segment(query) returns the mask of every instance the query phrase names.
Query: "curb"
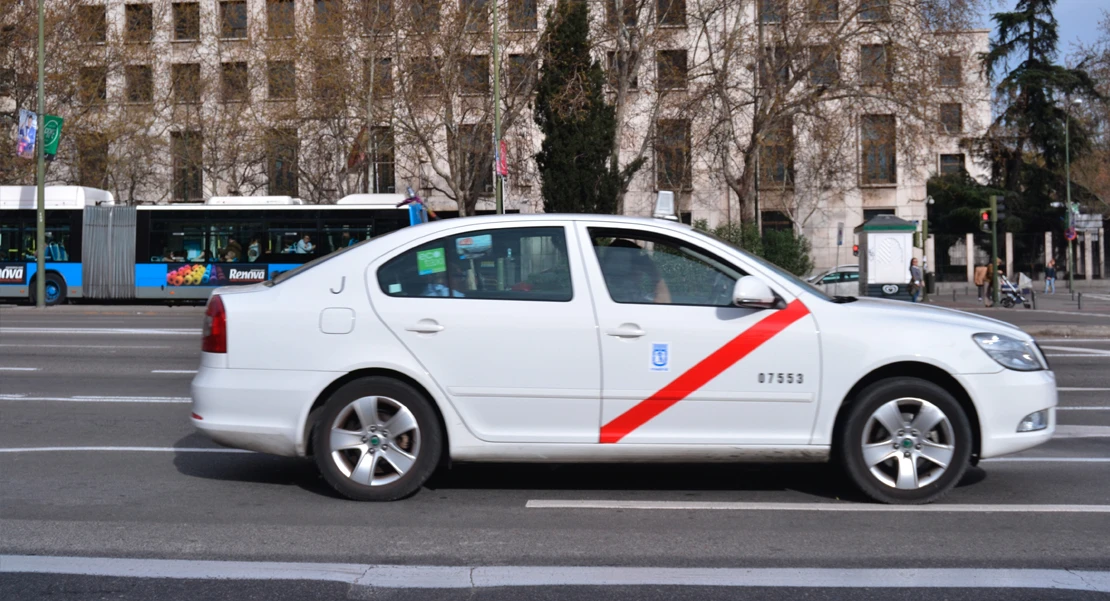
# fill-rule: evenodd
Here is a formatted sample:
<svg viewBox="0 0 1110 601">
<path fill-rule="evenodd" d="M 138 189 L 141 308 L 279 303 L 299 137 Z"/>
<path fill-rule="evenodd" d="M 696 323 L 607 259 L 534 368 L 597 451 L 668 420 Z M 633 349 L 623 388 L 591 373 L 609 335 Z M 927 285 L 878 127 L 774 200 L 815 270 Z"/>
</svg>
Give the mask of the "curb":
<svg viewBox="0 0 1110 601">
<path fill-rule="evenodd" d="M 1106 338 L 1110 339 L 1110 326 L 1070 325 L 1028 325 L 1019 327 L 1023 330 L 1036 338 Z"/>
</svg>

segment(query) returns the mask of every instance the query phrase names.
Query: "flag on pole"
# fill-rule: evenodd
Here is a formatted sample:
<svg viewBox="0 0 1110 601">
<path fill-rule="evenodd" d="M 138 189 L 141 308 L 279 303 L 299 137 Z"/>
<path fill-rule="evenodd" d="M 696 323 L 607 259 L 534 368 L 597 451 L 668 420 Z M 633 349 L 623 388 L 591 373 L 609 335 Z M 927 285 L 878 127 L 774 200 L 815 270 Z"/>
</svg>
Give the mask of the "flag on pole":
<svg viewBox="0 0 1110 601">
<path fill-rule="evenodd" d="M 504 140 L 500 140 L 496 160 L 496 173 L 503 177 L 507 177 L 508 173 L 507 162 L 507 148 Z"/>
<path fill-rule="evenodd" d="M 347 160 L 347 169 L 351 170 L 365 163 L 367 159 L 366 153 L 368 138 L 367 140 L 368 132 L 367 127 L 363 126 L 357 136 L 350 150 Z"/>
<path fill-rule="evenodd" d="M 35 150 L 37 130 L 37 113 L 21 108 L 18 125 L 17 154 L 21 158 L 31 159 L 35 159 Z"/>
</svg>

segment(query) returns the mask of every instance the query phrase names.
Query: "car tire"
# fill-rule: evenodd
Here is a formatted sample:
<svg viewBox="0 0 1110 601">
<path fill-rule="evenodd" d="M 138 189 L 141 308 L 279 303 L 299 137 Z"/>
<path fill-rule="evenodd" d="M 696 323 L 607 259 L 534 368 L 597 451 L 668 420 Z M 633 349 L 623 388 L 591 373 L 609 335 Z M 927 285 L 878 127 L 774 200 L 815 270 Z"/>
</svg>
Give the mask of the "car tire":
<svg viewBox="0 0 1110 601">
<path fill-rule="evenodd" d="M 65 282 L 62 277 L 54 273 L 47 273 L 44 283 L 45 297 L 45 306 L 54 306 L 66 303 L 67 294 Z M 32 279 L 30 290 L 29 298 L 32 304 L 37 304 L 37 289 L 36 282 Z"/>
<path fill-rule="evenodd" d="M 847 475 L 864 494 L 878 502 L 892 504 L 925 504 L 938 499 L 955 487 L 969 466 L 973 438 L 969 420 L 963 407 L 949 392 L 932 382 L 915 378 L 899 378 L 880 381 L 866 388 L 849 408 L 838 439 L 837 454 Z"/>
<path fill-rule="evenodd" d="M 316 463 L 322 476 L 338 493 L 352 500 L 365 501 L 393 501 L 415 494 L 435 471 L 440 459 L 443 438 L 437 415 L 431 401 L 422 393 L 406 383 L 391 378 L 374 376 L 355 380 L 336 390 L 326 402 L 314 425 L 312 446 Z"/>
</svg>

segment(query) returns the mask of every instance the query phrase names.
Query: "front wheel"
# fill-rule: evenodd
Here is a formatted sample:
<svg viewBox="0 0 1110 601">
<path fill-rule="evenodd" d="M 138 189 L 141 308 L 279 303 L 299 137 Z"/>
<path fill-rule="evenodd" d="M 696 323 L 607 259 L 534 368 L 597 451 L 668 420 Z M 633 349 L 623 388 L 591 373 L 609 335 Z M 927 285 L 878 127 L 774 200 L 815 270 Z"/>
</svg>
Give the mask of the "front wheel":
<svg viewBox="0 0 1110 601">
<path fill-rule="evenodd" d="M 325 480 L 339 493 L 353 500 L 366 501 L 392 501 L 412 495 L 427 481 L 437 466 L 442 447 L 442 437 L 438 420 L 430 401 L 421 393 L 405 383 L 386 377 L 368 377 L 351 382 L 337 390 L 327 402 L 314 427 L 312 444 L 316 463 Z"/>
<path fill-rule="evenodd" d="M 1001 299 L 1001 303 L 1004 308 L 1011 308 L 1015 306 L 1015 302 L 1011 297 L 1006 297 Z"/>
<path fill-rule="evenodd" d="M 964 409 L 946 390 L 930 382 L 914 378 L 884 380 L 867 388 L 851 408 L 840 437 L 838 450 L 844 469 L 852 480 L 863 492 L 876 501 L 895 504 L 918 504 L 932 502 L 950 491 L 959 481 L 969 464 L 972 441 L 971 427 Z"/>
<path fill-rule="evenodd" d="M 44 304 L 47 306 L 55 306 L 65 303 L 67 295 L 66 292 L 65 281 L 58 275 L 54 273 L 48 273 L 45 278 L 44 283 Z M 32 281 L 30 292 L 30 300 L 33 304 L 37 304 L 37 290 L 36 283 Z"/>
</svg>

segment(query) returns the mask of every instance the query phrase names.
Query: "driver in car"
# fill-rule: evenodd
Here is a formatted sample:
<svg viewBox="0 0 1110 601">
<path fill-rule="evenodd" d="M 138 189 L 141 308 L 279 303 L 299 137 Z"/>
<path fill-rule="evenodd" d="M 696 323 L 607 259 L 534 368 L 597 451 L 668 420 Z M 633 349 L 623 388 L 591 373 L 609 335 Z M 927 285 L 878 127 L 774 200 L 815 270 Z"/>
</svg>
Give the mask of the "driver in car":
<svg viewBox="0 0 1110 601">
<path fill-rule="evenodd" d="M 605 247 L 601 267 L 608 286 L 616 302 L 668 304 L 672 302 L 670 292 L 653 259 L 636 242 L 626 239 L 617 239 Z"/>
</svg>

